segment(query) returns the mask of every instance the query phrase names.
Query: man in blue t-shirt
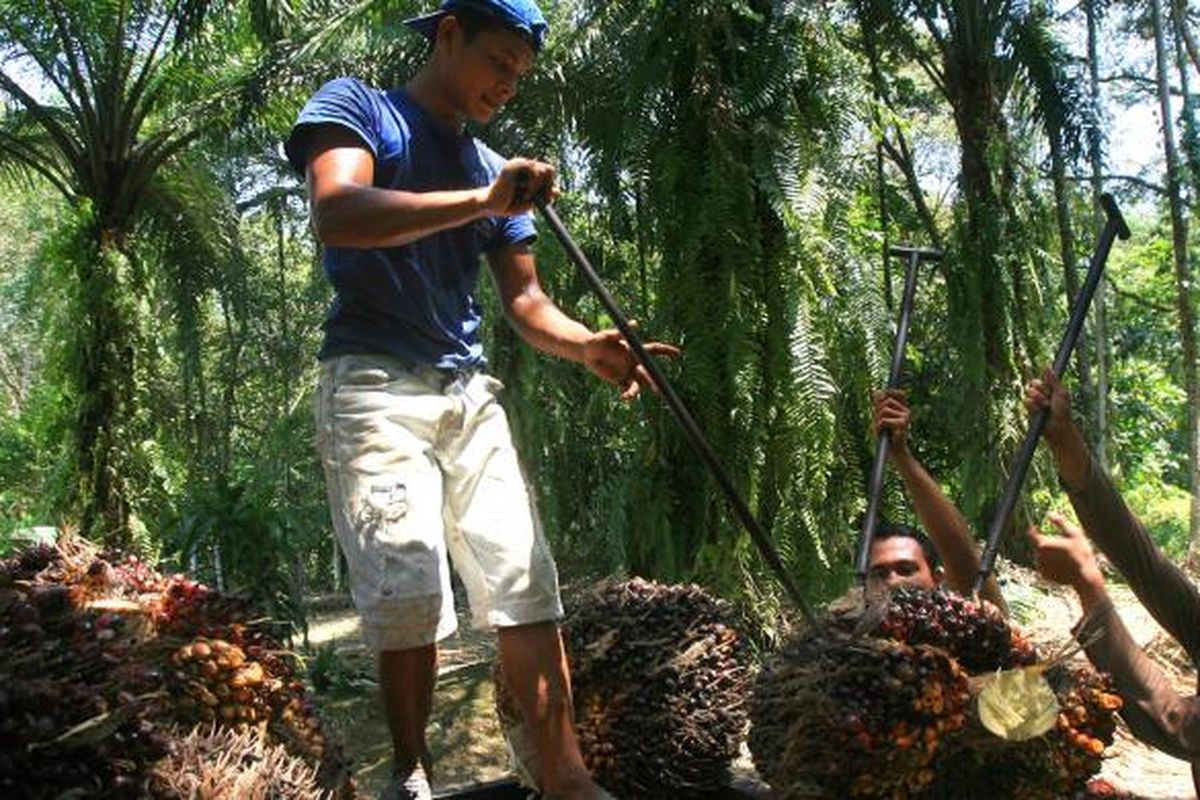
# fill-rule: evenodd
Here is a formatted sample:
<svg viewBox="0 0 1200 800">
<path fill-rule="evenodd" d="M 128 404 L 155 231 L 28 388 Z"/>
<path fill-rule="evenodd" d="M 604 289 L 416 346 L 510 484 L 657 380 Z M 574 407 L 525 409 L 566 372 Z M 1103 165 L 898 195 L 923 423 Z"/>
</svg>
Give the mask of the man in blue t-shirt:
<svg viewBox="0 0 1200 800">
<path fill-rule="evenodd" d="M 617 330 L 594 332 L 566 315 L 541 291 L 530 243 L 536 237 L 531 215 L 533 197 L 554 195 L 554 167 L 535 160 L 502 158 L 464 131 L 465 122 L 487 123 L 512 97 L 545 38 L 548 26 L 533 0 L 445 0 L 438 11 L 406 22 L 431 40 L 431 56 L 404 87 L 382 92 L 347 77 L 327 83 L 305 106 L 286 144 L 287 157 L 307 179 L 313 227 L 325 247 L 324 266 L 336 294 L 326 320 L 316 412 L 317 434 L 336 534 L 350 568 L 351 588 L 367 641 L 375 649 L 395 754 L 395 772 L 388 797 L 429 798 L 426 726 L 431 709 L 437 661 L 436 642 L 455 630 L 448 560 L 467 588 L 475 625 L 497 629 L 502 667 L 535 745 L 542 796 L 575 800 L 611 797 L 588 776 L 573 728 L 568 670 L 556 622 L 562 612 L 555 569 L 521 475 L 503 409 L 496 400 L 499 382 L 485 374 L 476 288 L 479 253 L 485 253 L 509 321 L 526 341 L 543 351 L 581 363 L 629 399 L 651 383 Z M 649 352 L 674 356 L 674 346 L 651 342 Z"/>
</svg>

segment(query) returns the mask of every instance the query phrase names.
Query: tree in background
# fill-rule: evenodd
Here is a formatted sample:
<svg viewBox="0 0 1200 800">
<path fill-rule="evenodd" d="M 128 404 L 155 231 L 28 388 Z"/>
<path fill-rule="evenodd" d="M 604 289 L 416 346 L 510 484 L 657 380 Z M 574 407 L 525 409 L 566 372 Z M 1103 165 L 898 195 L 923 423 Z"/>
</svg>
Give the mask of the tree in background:
<svg viewBox="0 0 1200 800">
<path fill-rule="evenodd" d="M 1089 103 L 1097 117 L 1097 124 L 1090 129 L 1088 138 L 1090 199 L 1093 210 L 1091 224 L 1092 242 L 1098 243 L 1104 224 L 1104 217 L 1100 202 L 1103 191 L 1104 153 L 1105 139 L 1100 121 L 1102 117 L 1100 88 L 1098 43 L 1100 23 L 1108 0 L 1084 0 L 1081 4 L 1085 16 L 1086 38 L 1087 91 Z M 1109 356 L 1107 314 L 1107 276 L 1102 276 L 1096 290 L 1092 314 L 1095 351 L 1096 394 L 1093 405 L 1095 423 L 1094 452 L 1100 464 L 1107 467 L 1108 463 Z"/>
<path fill-rule="evenodd" d="M 1155 49 L 1156 78 L 1166 166 L 1167 203 L 1171 222 L 1174 274 L 1182 360 L 1181 368 L 1187 401 L 1187 439 L 1189 484 L 1192 496 L 1189 528 L 1191 541 L 1200 540 L 1200 446 L 1198 418 L 1200 411 L 1200 390 L 1197 383 L 1197 353 L 1194 300 L 1191 293 L 1192 273 L 1188 249 L 1188 236 L 1183 191 L 1183 167 L 1178 150 L 1172 109 L 1167 42 L 1167 18 L 1163 15 L 1161 0 L 1151 0 L 1150 9 Z"/>
<path fill-rule="evenodd" d="M 938 268 L 945 283 L 947 349 L 937 384 L 940 412 L 950 418 L 944 434 L 971 445 L 955 467 L 964 510 L 980 529 L 985 526 L 991 498 L 1001 484 L 1002 472 L 1024 425 L 1014 403 L 1022 374 L 1046 358 L 1047 316 L 1035 311 L 1049 285 L 1040 254 L 1050 244 L 1041 221 L 1048 217 L 1029 164 L 1033 149 L 1022 133 L 1031 123 L 1040 127 L 1051 145 L 1052 164 L 1064 172 L 1079 152 L 1087 103 L 1068 80 L 1071 58 L 1053 31 L 1051 11 L 1045 3 L 1018 3 L 999 0 L 861 0 L 854 5 L 877 95 L 886 97 L 893 118 L 903 120 L 910 107 L 898 91 L 878 88 L 925 82 L 941 100 L 954 128 L 958 162 L 952 220 L 937 220 L 937 227 L 946 226 L 947 254 Z M 1064 184 L 1057 248 L 1069 262 L 1063 267 L 1066 294 L 1074 277 L 1074 245 Z M 897 146 L 889 147 L 911 197 L 923 195 L 898 125 Z M 905 67 L 919 75 L 902 78 Z M 921 212 L 926 230 L 931 215 Z"/>
<path fill-rule="evenodd" d="M 623 305 L 650 335 L 683 341 L 685 358 L 666 367 L 737 484 L 814 600 L 846 586 L 871 456 L 868 391 L 885 378 L 901 270 L 880 257 L 885 242 L 926 241 L 949 251 L 941 266 L 922 271 L 906 371 L 922 458 L 982 527 L 1008 450 L 1023 429 L 1018 374 L 1044 359 L 1065 315 L 1076 231 L 1086 230 L 1092 206 L 1068 183 L 1082 153 L 1102 157 L 1098 124 L 1078 147 L 1085 116 L 1125 78 L 1087 57 L 1097 95 L 1081 100 L 1070 81 L 1078 64 L 1048 33 L 1052 24 L 1085 24 L 1084 13 L 1054 20 L 1040 3 L 867 0 L 826 8 L 785 1 L 652 3 L 546 0 L 553 36 L 507 112 L 480 134 L 502 154 L 543 156 L 557 163 L 566 192 L 557 209 Z M 327 289 L 298 183 L 277 150 L 303 99 L 333 76 L 352 73 L 382 87 L 403 82 L 427 45 L 399 23 L 433 0 L 290 0 L 75 3 L 1 0 L 7 106 L 0 121 L 0 159 L 6 172 L 72 199 L 71 211 L 44 210 L 53 225 L 28 271 L 17 267 L 30 253 L 9 251 L 0 287 L 1 359 L 36 351 L 27 394 L 0 417 L 0 536 L 20 521 L 76 520 L 86 497 L 129 496 L 111 508 L 143 518 L 160 553 L 204 577 L 292 603 L 331 566 L 326 510 L 310 442 L 308 394 Z M 619 404 L 574 369 L 526 349 L 503 323 L 484 281 L 487 348 L 545 524 L 568 574 L 636 572 L 668 580 L 696 579 L 774 610 L 780 599 L 661 400 Z M 1111 337 L 1113 470 L 1168 518 L 1179 506 L 1186 448 L 1168 226 L 1153 219 L 1165 195 L 1135 195 L 1141 178 L 1116 184 L 1143 246 L 1114 251 L 1111 333 L 1097 326 L 1097 382 Z M 610 321 L 549 235 L 537 247 L 545 288 L 571 313 L 598 327 Z M 122 225 L 103 237 L 96 197 L 128 193 Z M 903 519 L 908 505 L 892 485 L 884 512 Z M 88 439 L 86 482 L 55 469 L 82 461 Z M 90 532 L 105 533 L 104 503 L 92 503 Z M 1052 486 L 1050 473 L 1034 470 L 1032 488 Z M 71 506 L 52 487 L 79 486 Z M 1131 61 L 1132 85 L 1154 88 Z M 106 419 L 78 408 L 119 410 Z"/>
<path fill-rule="evenodd" d="M 770 2 L 663 4 L 619 2 L 584 5 L 566 53 L 563 103 L 585 164 L 581 171 L 602 195 L 595 223 L 634 244 L 620 259 L 605 253 L 607 272 L 654 335 L 680 341 L 685 352 L 677 379 L 680 389 L 730 474 L 799 574 L 817 581 L 828 577 L 822 544 L 853 525 L 844 500 L 860 501 L 855 470 L 835 466 L 841 457 L 851 462 L 857 448 L 838 448 L 823 336 L 828 314 L 813 310 L 833 299 L 838 245 L 821 239 L 819 216 L 837 200 L 835 182 L 818 179 L 815 168 L 842 143 L 852 95 L 841 95 L 835 77 L 849 64 L 827 18 L 817 11 Z M 660 403 L 648 401 L 649 428 L 624 447 L 620 464 L 599 472 L 624 509 L 620 548 L 630 569 L 677 579 L 696 577 L 718 584 L 745 584 L 748 575 L 730 572 L 730 563 L 755 564 L 718 491 Z M 603 458 L 595 449 L 578 458 Z"/>
<path fill-rule="evenodd" d="M 234 221 L 226 195 L 214 191 L 203 163 L 189 157 L 189 149 L 206 133 L 233 121 L 235 111 L 246 106 L 266 81 L 254 48 L 253 22 L 266 20 L 237 4 L 219 2 L 140 0 L 98 3 L 75 0 L 5 0 L 0 6 L 0 48 L 6 56 L 0 72 L 0 93 L 9 104 L 0 118 L 0 160 L 6 168 L 44 179 L 73 205 L 72 244 L 62 250 L 74 267 L 70 293 L 78 322 L 68 357 L 75 414 L 73 450 L 78 480 L 73 493 L 83 531 L 110 544 L 129 545 L 140 527 L 137 509 L 151 477 L 147 449 L 152 438 L 146 403 L 154 379 L 151 288 L 157 280 L 179 280 L 184 307 L 200 292 L 194 280 L 237 257 L 236 239 L 225 223 Z M 177 309 L 186 329 L 188 309 Z"/>
</svg>

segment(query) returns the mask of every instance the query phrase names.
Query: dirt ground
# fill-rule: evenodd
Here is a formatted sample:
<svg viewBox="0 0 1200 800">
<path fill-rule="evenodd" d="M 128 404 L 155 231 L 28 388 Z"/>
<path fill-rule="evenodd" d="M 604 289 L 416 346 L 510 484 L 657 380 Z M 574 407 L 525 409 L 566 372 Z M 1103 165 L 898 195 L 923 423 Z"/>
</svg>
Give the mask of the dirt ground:
<svg viewBox="0 0 1200 800">
<path fill-rule="evenodd" d="M 441 644 L 437 691 L 429 732 L 429 746 L 436 762 L 432 781 L 435 791 L 503 778 L 511 775 L 504 739 L 494 711 L 494 694 L 490 673 L 494 650 L 494 636 L 472 630 L 466 615 L 460 610 L 459 633 Z M 371 655 L 362 641 L 358 618 L 348 599 L 309 616 L 309 639 L 311 648 L 333 647 L 337 655 L 333 687 L 319 695 L 320 704 L 334 733 L 357 764 L 356 774 L 359 798 L 374 798 L 383 787 L 389 773 L 391 748 Z"/>
<path fill-rule="evenodd" d="M 494 651 L 494 637 L 471 630 L 460 611 L 460 634 L 444 643 L 441 655 L 438 687 L 429 738 L 435 761 L 434 790 L 444 790 L 507 777 L 512 774 L 502 733 L 495 717 L 490 667 Z M 357 616 L 347 600 L 327 600 L 310 617 L 309 637 L 312 648 L 325 648 L 337 654 L 332 672 L 333 687 L 319 696 L 332 728 L 357 765 L 359 797 L 375 798 L 389 774 L 390 747 L 371 658 L 360 637 Z M 1165 755 L 1134 739 L 1122 723 L 1101 775 L 1117 788 L 1149 800 L 1181 800 L 1194 797 L 1188 764 Z M 1042 582 L 1035 574 L 1009 566 L 1002 574 L 1003 590 L 1015 620 L 1046 650 L 1064 641 L 1071 626 L 1080 616 L 1072 594 Z M 1136 639 L 1166 670 L 1183 694 L 1195 692 L 1196 672 L 1180 649 L 1161 630 L 1124 586 L 1114 584 L 1110 589 L 1122 615 Z M 753 772 L 747 756 L 738 764 L 740 772 Z"/>
</svg>

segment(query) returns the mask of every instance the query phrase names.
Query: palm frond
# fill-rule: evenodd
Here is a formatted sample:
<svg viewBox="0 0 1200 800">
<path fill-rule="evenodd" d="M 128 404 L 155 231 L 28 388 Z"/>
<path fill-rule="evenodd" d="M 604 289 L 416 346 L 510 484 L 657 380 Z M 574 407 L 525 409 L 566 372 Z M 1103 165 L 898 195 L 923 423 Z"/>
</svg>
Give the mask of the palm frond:
<svg viewBox="0 0 1200 800">
<path fill-rule="evenodd" d="M 35 175 L 45 180 L 69 201 L 75 197 L 73 165 L 67 162 L 63 152 L 56 147 L 56 142 L 31 114 L 22 108 L 13 108 L 5 111 L 0 117 L 0 170 L 11 180 L 29 180 Z"/>
</svg>

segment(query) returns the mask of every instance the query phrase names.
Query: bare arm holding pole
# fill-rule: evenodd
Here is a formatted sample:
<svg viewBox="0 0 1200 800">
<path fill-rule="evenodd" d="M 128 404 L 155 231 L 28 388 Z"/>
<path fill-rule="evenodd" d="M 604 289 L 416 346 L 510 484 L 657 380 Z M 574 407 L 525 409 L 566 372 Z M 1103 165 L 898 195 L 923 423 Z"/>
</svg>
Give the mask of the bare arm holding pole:
<svg viewBox="0 0 1200 800">
<path fill-rule="evenodd" d="M 912 451 L 907 437 L 911 416 L 904 394 L 897 390 L 875 393 L 875 429 L 890 432 L 889 457 L 901 479 L 923 528 L 931 540 L 942 562 L 945 573 L 943 583 L 950 590 L 964 594 L 970 591 L 980 563 L 980 548 L 973 536 L 967 520 Z M 988 579 L 980 595 L 1006 614 L 1006 605 L 994 579 Z"/>
</svg>

